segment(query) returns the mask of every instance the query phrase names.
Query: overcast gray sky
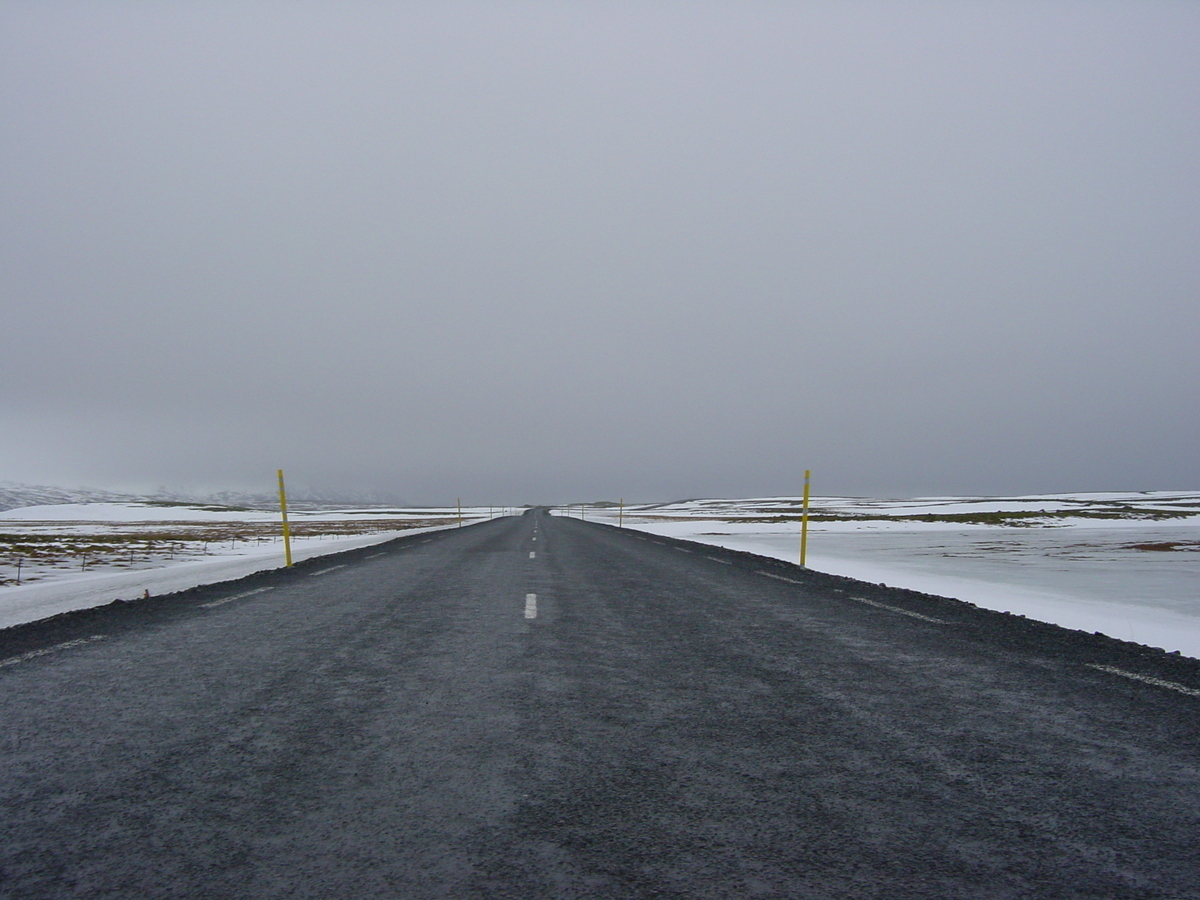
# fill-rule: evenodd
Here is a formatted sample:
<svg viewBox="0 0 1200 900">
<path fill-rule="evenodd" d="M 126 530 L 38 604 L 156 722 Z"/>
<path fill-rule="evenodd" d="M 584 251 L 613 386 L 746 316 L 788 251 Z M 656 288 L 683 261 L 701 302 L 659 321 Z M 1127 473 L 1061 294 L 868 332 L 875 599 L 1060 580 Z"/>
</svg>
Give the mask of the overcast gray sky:
<svg viewBox="0 0 1200 900">
<path fill-rule="evenodd" d="M 299 485 L 390 490 L 414 501 L 546 502 L 608 497 L 648 499 L 797 493 L 809 467 L 818 493 L 901 495 L 1200 488 L 1200 3 L 844 2 L 94 3 L 0 3 L 0 480 L 111 487 L 269 488 L 277 466 Z"/>
</svg>

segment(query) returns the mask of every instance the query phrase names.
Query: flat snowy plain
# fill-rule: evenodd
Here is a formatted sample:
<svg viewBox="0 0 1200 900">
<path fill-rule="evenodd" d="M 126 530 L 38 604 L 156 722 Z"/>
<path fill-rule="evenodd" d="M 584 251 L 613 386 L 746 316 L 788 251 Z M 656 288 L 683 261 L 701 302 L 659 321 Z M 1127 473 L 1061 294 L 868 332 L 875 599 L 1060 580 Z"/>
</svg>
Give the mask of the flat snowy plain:
<svg viewBox="0 0 1200 900">
<path fill-rule="evenodd" d="M 812 498 L 806 563 L 812 569 L 963 600 L 979 606 L 1200 657 L 1200 492 L 1140 492 L 1136 493 L 1088 493 L 1002 498 L 943 497 L 896 500 L 826 497 Z M 710 500 L 625 507 L 624 526 L 798 563 L 801 498 Z M 585 509 L 585 517 L 617 525 L 617 509 Z M 579 506 L 557 512 L 579 516 Z"/>
<path fill-rule="evenodd" d="M 42 619 L 58 614 L 142 596 L 147 591 L 153 596 L 233 579 L 285 565 L 279 512 L 200 505 L 151 503 L 90 503 L 24 507 L 0 512 L 0 629 Z M 290 510 L 294 562 L 392 540 L 398 536 L 458 526 L 458 509 L 369 509 Z M 504 510 L 483 508 L 462 508 L 463 523 L 501 514 Z"/>
</svg>

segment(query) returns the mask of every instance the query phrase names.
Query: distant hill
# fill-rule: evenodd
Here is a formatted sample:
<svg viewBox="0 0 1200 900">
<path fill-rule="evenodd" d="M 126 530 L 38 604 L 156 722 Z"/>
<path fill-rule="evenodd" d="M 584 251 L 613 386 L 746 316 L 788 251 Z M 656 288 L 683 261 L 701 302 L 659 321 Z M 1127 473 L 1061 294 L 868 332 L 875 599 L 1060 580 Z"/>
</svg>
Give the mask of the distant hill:
<svg viewBox="0 0 1200 900">
<path fill-rule="evenodd" d="M 39 485 L 32 485 L 9 482 L 0 482 L 0 511 L 31 506 L 112 502 L 138 502 L 147 499 L 139 496 L 89 488 L 63 488 Z"/>
<path fill-rule="evenodd" d="M 127 503 L 167 502 L 238 507 L 255 509 L 274 508 L 278 503 L 278 496 L 273 493 L 255 494 L 231 491 L 201 494 L 175 489 L 162 488 L 152 494 L 138 495 L 84 487 L 68 488 L 0 481 L 0 511 L 33 506 L 116 502 Z M 411 506 L 388 492 L 316 490 L 300 487 L 288 491 L 289 506 L 308 508 L 335 506 L 376 507 Z"/>
</svg>

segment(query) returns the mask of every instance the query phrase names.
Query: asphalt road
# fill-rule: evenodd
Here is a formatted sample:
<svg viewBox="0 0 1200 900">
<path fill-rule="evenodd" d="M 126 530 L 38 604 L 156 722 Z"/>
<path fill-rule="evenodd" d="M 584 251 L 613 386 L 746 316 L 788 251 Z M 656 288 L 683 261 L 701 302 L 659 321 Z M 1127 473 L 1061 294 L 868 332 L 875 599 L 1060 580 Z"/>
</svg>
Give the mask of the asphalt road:
<svg viewBox="0 0 1200 900">
<path fill-rule="evenodd" d="M 756 557 L 533 513 L 312 561 L 290 570 L 0 631 L 0 898 L 220 898 L 765 897 L 773 898 L 1200 898 L 1200 663 L 1123 643 L 976 609 L 966 604 L 825 576 Z"/>
</svg>

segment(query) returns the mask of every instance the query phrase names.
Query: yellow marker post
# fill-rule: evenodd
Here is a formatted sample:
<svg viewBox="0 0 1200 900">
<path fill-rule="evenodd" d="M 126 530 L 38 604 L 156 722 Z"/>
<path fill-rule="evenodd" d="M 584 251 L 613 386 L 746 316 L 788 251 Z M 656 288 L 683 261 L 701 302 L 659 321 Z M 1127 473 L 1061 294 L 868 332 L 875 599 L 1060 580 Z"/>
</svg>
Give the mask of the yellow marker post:
<svg viewBox="0 0 1200 900">
<path fill-rule="evenodd" d="M 623 498 L 621 498 L 619 502 L 619 520 L 618 527 L 623 529 Z"/>
<path fill-rule="evenodd" d="M 799 563 L 801 567 L 805 567 L 806 563 L 806 551 L 808 524 L 808 517 L 810 486 L 810 470 L 805 470 L 804 490 L 803 497 L 801 538 Z"/>
<path fill-rule="evenodd" d="M 278 469 L 278 482 L 282 522 L 282 529 L 286 566 L 291 568 L 293 564 L 290 543 L 290 530 L 287 513 L 286 495 L 285 491 L 283 469 Z"/>
<path fill-rule="evenodd" d="M 462 527 L 462 518 L 461 497 L 457 501 L 457 507 L 458 527 Z"/>
</svg>

